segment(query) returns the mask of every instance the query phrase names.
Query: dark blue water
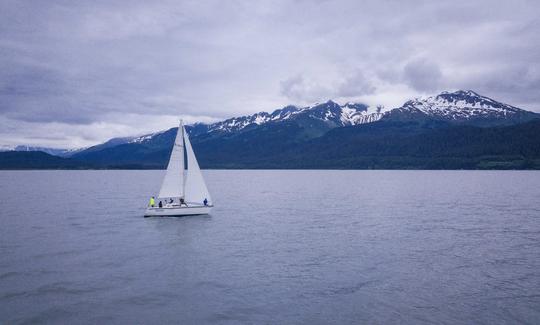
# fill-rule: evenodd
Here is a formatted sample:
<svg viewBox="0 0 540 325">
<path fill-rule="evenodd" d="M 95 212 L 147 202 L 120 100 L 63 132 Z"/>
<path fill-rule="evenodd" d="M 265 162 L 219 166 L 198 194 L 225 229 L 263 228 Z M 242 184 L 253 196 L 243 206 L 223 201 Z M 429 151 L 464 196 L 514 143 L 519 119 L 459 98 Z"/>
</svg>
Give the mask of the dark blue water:
<svg viewBox="0 0 540 325">
<path fill-rule="evenodd" d="M 211 215 L 179 218 L 142 218 L 149 195 L 157 193 L 163 171 L 33 171 L 28 172 L 0 172 L 0 323 L 88 323 L 146 324 L 167 323 L 248 323 L 301 324 L 348 323 L 466 323 L 470 324 L 517 323 L 540 323 L 540 172 L 419 171 L 206 171 L 205 175 L 216 205 Z"/>
</svg>

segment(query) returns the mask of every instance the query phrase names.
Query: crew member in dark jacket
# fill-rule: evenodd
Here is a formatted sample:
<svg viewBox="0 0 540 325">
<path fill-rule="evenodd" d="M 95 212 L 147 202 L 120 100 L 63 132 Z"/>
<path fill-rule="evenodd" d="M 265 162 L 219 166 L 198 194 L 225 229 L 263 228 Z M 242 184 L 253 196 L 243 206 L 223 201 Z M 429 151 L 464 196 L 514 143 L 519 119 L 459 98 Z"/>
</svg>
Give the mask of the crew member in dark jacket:
<svg viewBox="0 0 540 325">
<path fill-rule="evenodd" d="M 185 205 L 187 208 L 188 206 L 186 202 L 185 202 L 184 198 L 180 198 L 180 206 Z"/>
</svg>

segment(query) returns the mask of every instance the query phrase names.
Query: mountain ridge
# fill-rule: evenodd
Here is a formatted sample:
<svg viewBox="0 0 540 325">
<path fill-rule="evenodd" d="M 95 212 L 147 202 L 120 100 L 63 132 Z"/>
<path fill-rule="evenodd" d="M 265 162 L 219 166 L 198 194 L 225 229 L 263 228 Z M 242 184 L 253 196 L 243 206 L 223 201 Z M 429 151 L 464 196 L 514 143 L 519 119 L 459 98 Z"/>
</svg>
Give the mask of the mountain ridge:
<svg viewBox="0 0 540 325">
<path fill-rule="evenodd" d="M 460 90 L 453 92 L 443 92 L 435 96 L 430 96 L 426 98 L 417 98 L 406 102 L 400 107 L 387 112 L 387 118 L 403 120 L 426 119 L 426 118 L 439 120 L 457 124 L 463 124 L 467 123 L 482 126 L 509 125 L 524 122 L 539 117 L 539 114 L 521 109 L 508 104 L 502 103 L 485 96 L 480 95 L 472 90 Z"/>
<path fill-rule="evenodd" d="M 368 113 L 368 106 L 361 103 L 347 103 L 341 105 L 331 100 L 324 103 L 317 103 L 311 106 L 301 107 L 290 105 L 277 109 L 270 113 L 266 112 L 259 112 L 254 114 L 231 118 L 211 124 L 197 123 L 192 126 L 194 136 L 204 132 L 208 133 L 213 132 L 237 132 L 251 126 L 265 124 L 271 122 L 280 122 L 290 119 L 314 118 L 325 122 L 334 127 L 354 125 L 376 120 L 376 117 Z"/>
<path fill-rule="evenodd" d="M 242 133 L 233 138 L 215 138 L 207 142 L 192 142 L 201 167 L 217 169 L 352 169 L 540 169 L 540 118 L 525 123 L 507 126 L 483 127 L 467 125 L 434 125 L 389 120 L 349 127 L 335 128 L 323 136 L 299 143 L 280 141 L 289 139 L 291 134 L 301 129 L 297 124 L 290 123 L 286 133 L 280 125 L 267 125 L 262 136 L 257 129 Z M 96 156 L 105 160 L 80 159 L 55 157 L 42 152 L 0 152 L 0 169 L 165 169 L 173 142 L 160 148 L 145 147 L 139 143 L 130 143 L 107 149 L 111 155 Z M 238 151 L 238 144 L 242 144 L 242 152 Z M 170 135 L 174 135 L 175 129 L 170 129 Z M 277 137 L 279 141 L 266 141 Z M 121 157 L 134 159 L 117 159 Z"/>
<path fill-rule="evenodd" d="M 346 103 L 341 105 L 331 100 L 305 107 L 286 106 L 271 113 L 261 112 L 208 124 L 197 123 L 186 126 L 194 147 L 203 167 L 246 168 L 255 168 L 268 165 L 269 161 L 274 161 L 272 166 L 281 166 L 274 159 L 280 156 L 284 166 L 288 166 L 285 161 L 298 158 L 296 151 L 306 153 L 306 159 L 322 162 L 317 156 L 323 157 L 336 150 L 335 155 L 340 156 L 354 138 L 349 138 L 347 129 L 356 130 L 376 143 L 385 140 L 386 146 L 379 147 L 380 152 L 387 152 L 394 146 L 415 147 L 410 144 L 404 144 L 397 136 L 401 134 L 410 137 L 413 133 L 422 132 L 427 136 L 432 136 L 435 129 L 451 129 L 463 126 L 486 128 L 520 125 L 540 117 L 540 115 L 507 104 L 501 103 L 470 90 L 461 90 L 453 92 L 443 92 L 438 95 L 406 101 L 402 106 L 383 112 L 361 103 Z M 73 152 L 69 157 L 80 162 L 110 168 L 121 166 L 139 166 L 143 168 L 163 168 L 170 153 L 177 127 L 136 137 L 114 138 L 95 146 Z M 327 152 L 320 151 L 314 157 L 308 147 L 317 145 L 322 140 L 331 142 L 335 146 L 326 148 Z M 457 135 L 449 131 L 446 135 L 455 140 Z M 357 149 L 356 154 L 362 155 L 367 153 Z M 373 147 L 361 141 L 362 146 Z M 335 134 L 341 134 L 342 139 L 336 138 Z M 303 165 L 297 161 L 293 165 Z M 424 142 L 423 138 L 416 141 Z M 438 151 L 432 148 L 434 154 Z"/>
<path fill-rule="evenodd" d="M 379 110 L 368 112 L 369 105 L 349 102 L 341 105 L 331 100 L 304 107 L 290 105 L 275 110 L 271 113 L 263 112 L 231 118 L 209 124 L 199 123 L 186 126 L 188 133 L 192 136 L 198 136 L 205 133 L 230 133 L 239 132 L 268 123 L 284 122 L 288 120 L 303 121 L 304 123 L 308 120 L 320 122 L 320 131 L 314 134 L 319 136 L 333 128 L 338 127 L 352 126 L 375 122 L 384 119 L 405 121 L 429 119 L 459 124 L 471 124 L 481 126 L 509 125 L 528 121 L 536 118 L 540 118 L 540 114 L 528 111 L 506 104 L 499 102 L 470 90 L 458 90 L 454 92 L 445 91 L 435 96 L 430 96 L 426 98 L 416 98 L 405 102 L 402 106 L 383 112 Z M 166 132 L 166 130 L 138 137 L 144 141 L 150 140 L 152 135 Z"/>
</svg>

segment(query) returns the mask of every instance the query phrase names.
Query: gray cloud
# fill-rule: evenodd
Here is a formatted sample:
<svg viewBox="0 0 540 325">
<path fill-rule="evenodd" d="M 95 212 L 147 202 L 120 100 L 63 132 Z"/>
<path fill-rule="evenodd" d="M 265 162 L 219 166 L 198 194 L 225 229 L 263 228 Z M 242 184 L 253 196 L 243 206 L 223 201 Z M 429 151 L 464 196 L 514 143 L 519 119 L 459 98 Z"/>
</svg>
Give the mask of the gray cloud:
<svg viewBox="0 0 540 325">
<path fill-rule="evenodd" d="M 305 96 L 305 87 L 304 79 L 301 75 L 297 75 L 287 79 L 280 82 L 280 86 L 281 92 L 284 96 L 297 100 L 302 100 Z"/>
<path fill-rule="evenodd" d="M 373 81 L 366 77 L 361 71 L 357 71 L 355 74 L 349 77 L 341 84 L 339 86 L 336 93 L 336 97 L 354 97 L 364 95 L 368 95 L 372 94 L 376 91 L 376 87 L 374 86 Z"/>
<path fill-rule="evenodd" d="M 405 65 L 403 73 L 404 81 L 410 86 L 414 89 L 420 91 L 433 91 L 437 90 L 440 86 L 442 78 L 443 77 L 440 69 L 438 65 L 434 63 L 424 59 L 417 59 L 410 62 Z"/>
<path fill-rule="evenodd" d="M 281 94 L 285 96 L 291 100 L 298 102 L 312 102 L 331 97 L 334 93 L 334 91 L 319 84 L 312 81 L 307 81 L 303 76 L 299 75 L 287 79 L 280 82 L 281 90 Z"/>
<path fill-rule="evenodd" d="M 374 93 L 376 89 L 371 80 L 365 77 L 361 71 L 356 71 L 355 73 L 347 77 L 343 81 L 332 82 L 324 79 L 318 83 L 315 79 L 307 79 L 301 75 L 294 76 L 281 81 L 280 84 L 280 92 L 287 98 L 295 102 L 306 103 L 321 101 L 327 99 L 356 97 L 364 95 L 369 95 Z"/>
<path fill-rule="evenodd" d="M 173 125 L 178 115 L 193 121 L 215 119 L 273 109 L 289 104 L 305 104 L 329 99 L 362 101 L 371 105 L 382 104 L 390 108 L 409 98 L 445 89 L 467 88 L 527 109 L 540 110 L 539 74 L 540 68 L 540 25 L 537 15 L 540 5 L 537 1 L 500 2 L 495 6 L 489 1 L 353 1 L 199 1 L 69 1 L 61 0 L 41 1 L 5 0 L 0 3 L 0 126 L 17 126 L 2 129 L 0 145 L 25 143 L 39 145 L 77 146 L 105 140 L 109 136 L 156 130 Z M 56 139 L 38 141 L 40 131 L 52 133 Z"/>
</svg>

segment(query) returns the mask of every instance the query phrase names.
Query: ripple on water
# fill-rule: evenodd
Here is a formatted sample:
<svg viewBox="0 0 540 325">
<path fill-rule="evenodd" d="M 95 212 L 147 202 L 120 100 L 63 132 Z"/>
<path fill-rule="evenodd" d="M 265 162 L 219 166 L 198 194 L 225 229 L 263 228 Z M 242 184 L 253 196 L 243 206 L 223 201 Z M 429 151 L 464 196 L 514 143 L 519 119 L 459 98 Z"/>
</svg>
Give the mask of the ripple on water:
<svg viewBox="0 0 540 325">
<path fill-rule="evenodd" d="M 6 191 L 0 205 L 0 248 L 0 323 L 196 323 L 336 323 L 467 323 L 538 323 L 540 319 L 540 200 L 540 172 L 401 171 L 204 171 L 216 205 L 210 216 L 179 218 L 142 218 L 148 196 L 157 192 L 163 171 L 92 171 L 0 172 L 0 183 Z"/>
</svg>

